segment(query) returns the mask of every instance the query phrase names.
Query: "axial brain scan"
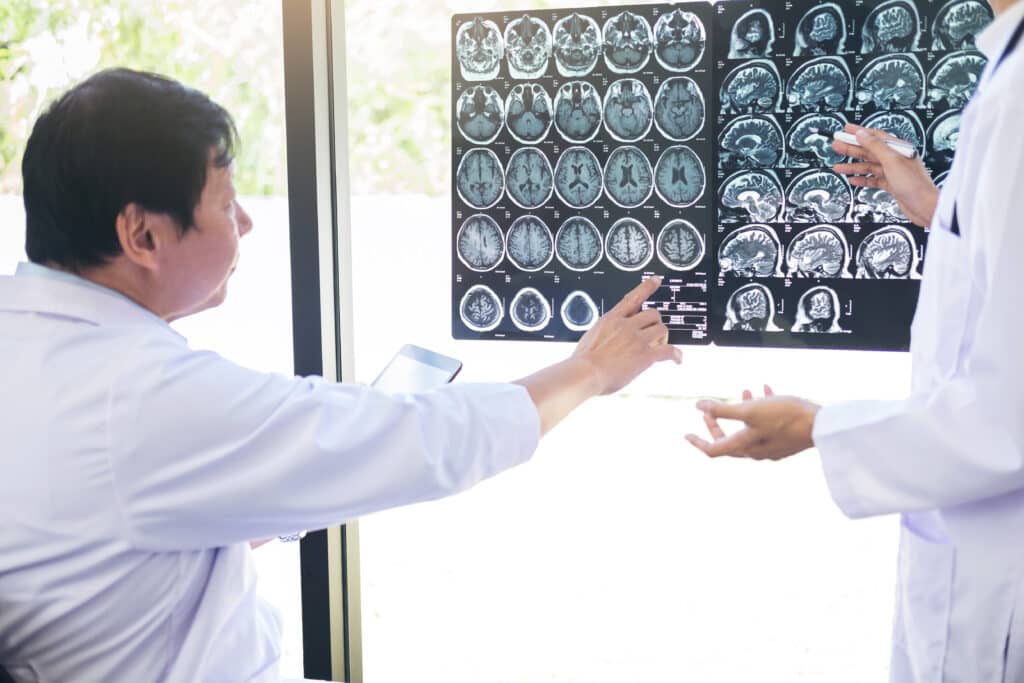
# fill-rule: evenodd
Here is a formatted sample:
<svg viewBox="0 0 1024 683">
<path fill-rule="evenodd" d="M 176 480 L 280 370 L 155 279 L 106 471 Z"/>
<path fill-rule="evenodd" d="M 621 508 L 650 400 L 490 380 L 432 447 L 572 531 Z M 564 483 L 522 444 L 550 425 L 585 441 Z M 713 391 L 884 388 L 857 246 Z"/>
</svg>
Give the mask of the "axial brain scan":
<svg viewBox="0 0 1024 683">
<path fill-rule="evenodd" d="M 704 238 L 691 222 L 681 219 L 676 219 L 665 225 L 658 237 L 656 247 L 659 258 L 666 267 L 678 271 L 688 271 L 699 265 L 704 256 L 705 250 Z"/>
<path fill-rule="evenodd" d="M 848 269 L 849 253 L 845 236 L 839 229 L 828 225 L 819 225 L 805 230 L 795 237 L 788 248 L 786 259 L 788 276 L 802 278 L 836 278 L 849 277 Z"/>
<path fill-rule="evenodd" d="M 839 326 L 840 307 L 838 294 L 832 289 L 824 286 L 818 286 L 809 290 L 802 295 L 797 305 L 796 322 L 792 328 L 792 332 L 807 333 L 840 333 L 845 331 Z"/>
<path fill-rule="evenodd" d="M 504 50 L 500 31 L 494 22 L 478 17 L 472 21 L 462 24 L 456 33 L 455 48 L 463 79 L 469 81 L 493 80 L 498 74 Z"/>
<path fill-rule="evenodd" d="M 861 30 L 862 45 L 861 50 L 862 54 L 883 53 L 910 52 L 918 49 L 918 36 L 920 32 L 920 19 L 915 5 L 908 0 L 890 0 L 876 7 L 868 16 Z"/>
<path fill-rule="evenodd" d="M 684 145 L 676 145 L 666 149 L 659 158 L 655 170 L 655 185 L 657 193 L 666 203 L 676 207 L 687 207 L 692 205 L 703 195 L 706 184 L 705 172 L 700 159 L 692 149 Z"/>
<path fill-rule="evenodd" d="M 607 235 L 605 248 L 605 252 L 611 262 L 618 268 L 625 271 L 634 271 L 642 269 L 649 262 L 653 255 L 654 246 L 651 234 L 643 224 L 632 218 L 623 218 L 614 223 Z"/>
<path fill-rule="evenodd" d="M 881 188 L 860 188 L 856 193 L 854 212 L 854 221 L 876 223 L 909 222 L 893 195 Z"/>
<path fill-rule="evenodd" d="M 867 128 L 878 129 L 905 141 L 912 143 L 918 149 L 919 153 L 924 149 L 924 131 L 921 122 L 913 112 L 879 112 L 866 118 L 862 125 Z"/>
<path fill-rule="evenodd" d="M 729 59 L 738 59 L 771 56 L 774 40 L 775 29 L 773 20 L 766 10 L 758 9 L 753 9 L 741 16 L 734 24 L 731 34 Z"/>
<path fill-rule="evenodd" d="M 572 331 L 586 331 L 596 323 L 600 315 L 598 307 L 590 296 L 582 291 L 575 291 L 566 298 L 561 307 L 561 317 L 565 326 Z"/>
<path fill-rule="evenodd" d="M 942 7 L 936 16 L 932 31 L 934 38 L 932 50 L 959 50 L 974 47 L 976 37 L 993 19 L 993 13 L 988 3 L 977 0 L 951 0 Z"/>
<path fill-rule="evenodd" d="M 521 143 L 530 144 L 538 142 L 546 137 L 552 123 L 552 103 L 547 93 L 541 85 L 536 83 L 527 83 L 514 86 L 509 93 L 506 104 L 506 126 L 514 138 Z"/>
<path fill-rule="evenodd" d="M 797 111 L 835 111 L 849 108 L 852 90 L 851 76 L 845 62 L 837 58 L 825 57 L 809 61 L 795 70 L 787 84 L 786 95 L 790 108 Z"/>
<path fill-rule="evenodd" d="M 940 60 L 929 74 L 928 81 L 929 86 L 928 99 L 933 104 L 945 103 L 952 108 L 963 108 L 975 91 L 987 61 L 980 52 L 959 52 L 948 55 Z"/>
<path fill-rule="evenodd" d="M 573 81 L 560 86 L 555 99 L 555 125 L 562 137 L 573 143 L 583 143 L 592 139 L 598 132 L 602 119 L 602 110 L 601 99 L 597 91 L 591 84 L 584 81 Z"/>
<path fill-rule="evenodd" d="M 719 139 L 719 167 L 726 170 L 769 168 L 781 166 L 783 158 L 783 140 L 781 127 L 773 119 L 763 116 L 745 116 L 734 120 L 728 124 Z"/>
<path fill-rule="evenodd" d="M 844 158 L 832 149 L 833 134 L 844 129 L 846 122 L 841 115 L 833 113 L 816 113 L 806 115 L 795 122 L 791 127 L 787 137 L 787 145 L 789 153 L 789 166 L 793 168 L 831 166 L 841 162 Z"/>
<path fill-rule="evenodd" d="M 456 120 L 460 133 L 468 140 L 477 144 L 487 144 L 493 141 L 499 133 L 504 121 L 504 108 L 502 100 L 497 91 L 485 85 L 476 85 L 464 90 L 456 105 Z"/>
<path fill-rule="evenodd" d="M 912 236 L 907 229 L 899 226 L 889 226 L 873 232 L 864 238 L 856 253 L 857 278 L 868 279 L 907 279 L 914 277 L 917 260 L 915 244 Z"/>
<path fill-rule="evenodd" d="M 552 40 L 550 30 L 542 20 L 525 15 L 520 18 L 512 21 L 506 27 L 504 38 L 510 76 L 515 79 L 533 79 L 542 76 L 547 69 L 552 49 Z"/>
<path fill-rule="evenodd" d="M 773 229 L 766 225 L 754 224 L 736 230 L 729 234 L 719 247 L 718 258 L 722 274 L 728 277 L 772 277 L 781 275 L 781 248 L 778 236 Z"/>
<path fill-rule="evenodd" d="M 491 218 L 484 214 L 477 214 L 468 218 L 461 227 L 457 235 L 456 242 L 458 255 L 461 261 L 470 269 L 479 272 L 490 271 L 500 263 L 504 256 L 504 239 L 498 224 Z"/>
<path fill-rule="evenodd" d="M 702 128 L 705 121 L 706 111 L 704 98 L 698 86 L 692 79 L 686 76 L 669 78 L 660 86 L 655 102 L 655 120 L 659 129 L 666 137 L 678 141 L 685 141 L 695 136 Z"/>
<path fill-rule="evenodd" d="M 833 223 L 846 221 L 852 207 L 852 191 L 848 182 L 840 175 L 830 170 L 811 170 L 801 174 L 792 181 L 787 192 L 788 212 L 788 220 L 797 223 Z"/>
<path fill-rule="evenodd" d="M 858 77 L 856 87 L 856 100 L 859 108 L 872 103 L 877 109 L 904 109 L 916 107 L 922 103 L 924 95 L 924 72 L 916 57 L 909 55 L 894 55 L 877 58 L 864 67 Z"/>
<path fill-rule="evenodd" d="M 605 61 L 610 71 L 617 74 L 634 73 L 642 69 L 647 63 L 654 48 L 654 36 L 650 25 L 645 18 L 629 11 L 625 11 L 608 19 L 603 27 L 604 51 Z"/>
<path fill-rule="evenodd" d="M 579 272 L 591 270 L 599 263 L 603 255 L 603 248 L 602 237 L 594 224 L 586 218 L 581 216 L 573 216 L 564 222 L 556 235 L 555 244 L 556 253 L 560 262 L 571 270 Z"/>
<path fill-rule="evenodd" d="M 767 60 L 759 60 L 736 67 L 725 79 L 720 90 L 721 111 L 728 114 L 753 113 L 771 113 L 780 107 L 782 90 L 781 79 L 773 63 Z"/>
<path fill-rule="evenodd" d="M 551 309 L 547 299 L 536 289 L 529 286 L 520 290 L 514 297 L 509 309 L 513 324 L 519 329 L 526 332 L 534 332 L 544 329 L 548 324 L 551 318 Z"/>
<path fill-rule="evenodd" d="M 656 42 L 655 55 L 660 65 L 666 69 L 679 72 L 691 70 L 699 62 L 704 53 L 706 44 L 706 29 L 698 16 L 679 8 L 669 13 L 662 15 L 656 23 L 654 30 Z"/>
<path fill-rule="evenodd" d="M 557 70 L 562 77 L 577 78 L 587 75 L 592 71 L 601 53 L 602 42 L 600 29 L 595 21 L 589 17 L 578 13 L 574 13 L 556 22 L 553 34 L 554 48 Z"/>
<path fill-rule="evenodd" d="M 533 209 L 541 206 L 550 198 L 553 190 L 553 176 L 551 167 L 545 155 L 534 147 L 525 147 L 516 150 L 509 159 L 506 171 L 506 190 L 509 196 L 519 207 Z"/>
<path fill-rule="evenodd" d="M 653 104 L 649 93 L 641 81 L 629 77 L 611 83 L 606 93 L 604 103 L 605 126 L 612 137 L 616 140 L 626 142 L 633 142 L 641 139 L 651 128 L 653 121 Z"/>
<path fill-rule="evenodd" d="M 774 300 L 770 290 L 764 285 L 753 283 L 742 286 L 730 296 L 726 305 L 726 318 L 723 328 L 727 331 L 765 332 L 780 331 L 774 321 L 775 311 Z"/>
<path fill-rule="evenodd" d="M 564 150 L 559 156 L 555 170 L 554 185 L 559 198 L 570 207 L 578 209 L 585 208 L 597 201 L 603 189 L 602 169 L 596 155 L 585 147 L 577 146 Z"/>
<path fill-rule="evenodd" d="M 720 187 L 720 220 L 724 223 L 772 222 L 780 216 L 784 203 L 783 188 L 774 173 L 762 171 L 740 171 L 728 177 Z"/>
<path fill-rule="evenodd" d="M 502 303 L 499 297 L 489 287 L 482 285 L 475 285 L 468 290 L 461 300 L 459 308 L 462 322 L 470 329 L 477 332 L 488 332 L 498 327 L 504 315 Z"/>
<path fill-rule="evenodd" d="M 821 3 L 806 12 L 798 24 L 796 30 L 794 56 L 821 56 L 843 54 L 845 50 L 846 21 L 842 9 L 834 3 Z"/>
<path fill-rule="evenodd" d="M 605 191 L 614 203 L 622 207 L 633 208 L 641 205 L 651 195 L 653 188 L 653 172 L 647 158 L 639 148 L 631 146 L 618 147 L 610 154 L 604 169 Z"/>
<path fill-rule="evenodd" d="M 509 230 L 506 240 L 506 251 L 509 258 L 516 267 L 527 272 L 534 272 L 542 269 L 552 260 L 554 249 L 553 238 L 549 229 L 540 219 L 532 215 L 525 215 L 515 220 Z"/>
<path fill-rule="evenodd" d="M 504 190 L 504 177 L 500 162 L 496 154 L 491 149 L 475 148 L 465 154 L 459 164 L 456 174 L 456 184 L 459 195 L 466 204 L 478 209 L 489 208 L 498 202 Z"/>
</svg>

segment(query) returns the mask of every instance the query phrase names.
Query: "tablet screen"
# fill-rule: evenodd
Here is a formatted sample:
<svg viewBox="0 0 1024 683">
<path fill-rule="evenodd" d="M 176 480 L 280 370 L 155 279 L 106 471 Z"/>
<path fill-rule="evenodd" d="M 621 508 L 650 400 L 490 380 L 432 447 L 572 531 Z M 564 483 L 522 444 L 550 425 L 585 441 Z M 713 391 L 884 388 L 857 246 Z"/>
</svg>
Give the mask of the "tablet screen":
<svg viewBox="0 0 1024 683">
<path fill-rule="evenodd" d="M 405 393 L 429 390 L 450 382 L 461 367 L 457 361 L 413 347 L 406 346 L 398 352 L 373 383 L 374 387 L 389 393 Z"/>
</svg>

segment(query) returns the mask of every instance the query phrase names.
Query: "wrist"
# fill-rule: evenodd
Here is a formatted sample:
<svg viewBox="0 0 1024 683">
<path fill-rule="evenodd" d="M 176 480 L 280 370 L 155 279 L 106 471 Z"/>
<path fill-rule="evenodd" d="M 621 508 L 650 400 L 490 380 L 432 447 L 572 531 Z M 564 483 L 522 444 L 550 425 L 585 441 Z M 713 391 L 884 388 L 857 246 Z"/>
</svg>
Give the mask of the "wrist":
<svg viewBox="0 0 1024 683">
<path fill-rule="evenodd" d="M 813 436 L 815 423 L 817 415 L 820 409 L 820 405 L 805 400 L 804 405 L 803 426 L 802 431 L 806 448 L 814 448 L 814 440 Z"/>
<path fill-rule="evenodd" d="M 603 394 L 606 383 L 598 365 L 592 360 L 584 356 L 572 356 L 563 363 L 571 379 L 571 383 L 579 388 L 583 401 Z"/>
</svg>

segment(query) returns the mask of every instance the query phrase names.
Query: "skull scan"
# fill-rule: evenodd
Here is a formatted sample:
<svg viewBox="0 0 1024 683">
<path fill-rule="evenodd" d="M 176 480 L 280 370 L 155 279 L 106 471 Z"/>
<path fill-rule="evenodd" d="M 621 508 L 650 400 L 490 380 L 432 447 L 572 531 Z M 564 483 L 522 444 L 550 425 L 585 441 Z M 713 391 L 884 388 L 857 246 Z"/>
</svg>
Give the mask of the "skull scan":
<svg viewBox="0 0 1024 683">
<path fill-rule="evenodd" d="M 988 3 L 977 0 L 950 0 L 937 13 L 932 32 L 934 39 L 932 50 L 959 50 L 972 48 L 975 44 L 976 36 L 993 21 L 993 13 Z"/>
<path fill-rule="evenodd" d="M 880 223 L 903 222 L 910 222 L 903 212 L 895 198 L 888 192 L 880 188 L 860 188 L 856 194 L 853 219 L 858 222 Z"/>
<path fill-rule="evenodd" d="M 852 191 L 848 181 L 842 176 L 830 170 L 818 169 L 804 172 L 797 176 L 791 183 L 787 192 L 788 220 L 795 223 L 833 223 L 846 221 L 852 207 Z"/>
<path fill-rule="evenodd" d="M 753 9 L 741 16 L 734 24 L 731 34 L 729 59 L 740 59 L 771 56 L 774 43 L 775 29 L 773 19 L 767 11 L 760 9 Z"/>
<path fill-rule="evenodd" d="M 602 122 L 602 108 L 601 99 L 597 91 L 591 84 L 584 81 L 573 81 L 560 86 L 554 102 L 555 114 L 555 125 L 562 137 L 572 143 L 584 143 L 596 136 Z"/>
<path fill-rule="evenodd" d="M 919 154 L 923 154 L 925 135 L 923 125 L 915 113 L 911 112 L 895 112 L 883 111 L 874 114 L 866 118 L 862 125 L 866 128 L 878 129 L 914 145 Z"/>
<path fill-rule="evenodd" d="M 946 103 L 950 108 L 963 108 L 976 90 L 987 60 L 981 53 L 964 51 L 950 54 L 941 59 L 928 75 L 928 100 L 931 105 Z"/>
<path fill-rule="evenodd" d="M 556 22 L 553 33 L 554 51 L 558 73 L 564 78 L 578 78 L 589 74 L 593 69 L 601 53 L 602 42 L 600 29 L 594 19 L 578 13 L 574 13 Z"/>
<path fill-rule="evenodd" d="M 610 71 L 617 74 L 634 73 L 642 69 L 647 63 L 654 48 L 654 35 L 650 25 L 644 17 L 628 11 L 625 11 L 608 19 L 603 27 L 603 40 L 605 61 Z"/>
<path fill-rule="evenodd" d="M 509 75 L 514 79 L 533 79 L 541 77 L 546 71 L 552 50 L 552 39 L 550 31 L 542 20 L 525 14 L 520 18 L 512 21 L 507 25 L 504 36 L 506 57 L 508 61 Z"/>
<path fill-rule="evenodd" d="M 671 71 L 682 72 L 688 71 L 696 66 L 704 54 L 706 43 L 706 30 L 699 17 L 693 13 L 677 9 L 660 17 L 656 23 L 654 30 L 656 43 L 655 52 L 656 59 L 662 67 Z"/>
<path fill-rule="evenodd" d="M 691 206 L 699 200 L 706 188 L 706 175 L 700 159 L 692 149 L 684 145 L 677 145 L 668 148 L 662 153 L 655 168 L 655 188 L 659 197 L 669 205 L 681 208 Z"/>
<path fill-rule="evenodd" d="M 892 55 L 877 58 L 867 64 L 858 75 L 856 86 L 856 99 L 858 109 L 870 104 L 881 110 L 906 109 L 923 106 L 924 94 L 924 72 L 917 58 L 912 55 Z"/>
<path fill-rule="evenodd" d="M 818 286 L 810 289 L 802 295 L 797 304 L 796 321 L 791 331 L 801 333 L 841 333 L 846 332 L 839 326 L 839 319 L 841 312 L 838 294 L 832 288 L 824 286 Z"/>
<path fill-rule="evenodd" d="M 551 167 L 545 155 L 533 147 L 524 147 L 516 150 L 508 161 L 505 182 L 508 195 L 516 205 L 526 209 L 534 209 L 540 207 L 551 197 L 553 189 L 553 176 Z"/>
<path fill-rule="evenodd" d="M 850 102 L 852 98 L 852 78 L 845 62 L 837 58 L 823 57 L 807 62 L 795 70 L 787 83 L 786 96 L 790 108 L 795 111 L 836 111 L 850 108 Z"/>
<path fill-rule="evenodd" d="M 619 206 L 626 208 L 635 208 L 644 203 L 650 196 L 653 190 L 653 172 L 649 161 L 639 148 L 631 146 L 614 148 L 607 161 L 604 170 L 605 190 L 610 199 Z"/>
<path fill-rule="evenodd" d="M 940 164 L 951 164 L 957 147 L 960 132 L 961 112 L 953 110 L 941 115 L 930 125 L 927 135 L 931 154 Z"/>
<path fill-rule="evenodd" d="M 653 104 L 649 93 L 641 81 L 630 78 L 625 78 L 612 83 L 607 90 L 604 101 L 604 124 L 612 138 L 621 142 L 635 142 L 644 137 L 651 128 L 653 121 Z"/>
<path fill-rule="evenodd" d="M 455 49 L 462 77 L 465 81 L 483 81 L 492 80 L 497 77 L 504 52 L 501 34 L 496 24 L 492 21 L 478 17 L 473 20 L 462 24 L 456 32 Z"/>
<path fill-rule="evenodd" d="M 721 111 L 728 114 L 741 113 L 770 113 L 781 109 L 782 88 L 781 79 L 774 64 L 767 60 L 758 60 L 737 66 L 727 75 L 720 90 Z"/>
<path fill-rule="evenodd" d="M 460 228 L 456 238 L 457 253 L 459 258 L 465 266 L 476 272 L 486 272 L 494 269 L 505 256 L 504 238 L 498 224 L 490 217 L 484 214 L 475 214 L 467 219 Z"/>
<path fill-rule="evenodd" d="M 719 167 L 724 170 L 755 169 L 775 168 L 782 165 L 784 147 L 782 129 L 774 119 L 764 116 L 751 115 L 738 118 L 729 123 L 719 136 Z"/>
<path fill-rule="evenodd" d="M 775 312 L 774 298 L 771 292 L 766 286 L 756 283 L 751 283 L 738 288 L 729 298 L 726 305 L 726 319 L 723 326 L 724 331 L 761 332 L 776 332 L 781 330 L 774 322 Z"/>
<path fill-rule="evenodd" d="M 573 216 L 566 220 L 559 229 L 555 239 L 555 251 L 560 262 L 569 269 L 578 272 L 588 271 L 594 268 L 600 261 L 603 256 L 603 239 L 595 225 L 588 219 L 582 216 Z"/>
<path fill-rule="evenodd" d="M 496 90 L 485 85 L 477 85 L 466 88 L 460 96 L 456 105 L 456 120 L 458 128 L 463 137 L 473 143 L 484 145 L 493 141 L 499 134 L 504 121 L 504 108 L 502 100 Z"/>
<path fill-rule="evenodd" d="M 552 103 L 545 89 L 538 83 L 517 84 L 510 90 L 506 103 L 506 126 L 514 139 L 525 144 L 537 143 L 545 138 L 552 124 Z"/>
<path fill-rule="evenodd" d="M 466 327 L 476 332 L 487 332 L 496 329 L 504 316 L 503 306 L 499 297 L 489 287 L 482 285 L 475 285 L 468 290 L 461 300 L 459 308 L 461 320 Z"/>
<path fill-rule="evenodd" d="M 794 56 L 822 56 L 843 54 L 845 50 L 846 34 L 846 20 L 842 9 L 834 2 L 821 3 L 807 11 L 798 24 L 796 30 Z"/>
<path fill-rule="evenodd" d="M 719 247 L 718 258 L 721 274 L 726 277 L 748 278 L 753 277 L 782 277 L 782 249 L 778 235 L 771 227 L 761 224 L 752 224 L 738 229 L 727 235 Z"/>
<path fill-rule="evenodd" d="M 851 278 L 848 268 L 850 257 L 849 247 L 844 234 L 834 226 L 826 225 L 818 225 L 800 232 L 790 244 L 786 254 L 787 273 L 788 277 L 805 278 Z"/>
<path fill-rule="evenodd" d="M 773 172 L 757 171 L 739 171 L 728 177 L 721 186 L 719 191 L 721 208 L 719 214 L 719 220 L 723 223 L 774 222 L 780 217 L 784 203 L 784 193 L 780 182 Z"/>
<path fill-rule="evenodd" d="M 861 30 L 861 54 L 911 52 L 919 49 L 918 40 L 921 30 L 921 22 L 915 4 L 909 0 L 889 0 L 876 7 L 868 16 Z"/>
<path fill-rule="evenodd" d="M 494 152 L 485 148 L 473 148 L 465 154 L 459 164 L 456 174 L 456 188 L 461 199 L 470 206 L 477 209 L 486 209 L 496 204 L 504 191 L 504 176 L 500 161 Z"/>
<path fill-rule="evenodd" d="M 689 271 L 699 265 L 703 259 L 705 251 L 705 242 L 703 237 L 693 224 L 683 219 L 675 219 L 664 226 L 657 239 L 656 250 L 659 258 L 666 267 L 678 271 Z"/>
<path fill-rule="evenodd" d="M 806 115 L 799 119 L 791 126 L 787 139 L 789 166 L 794 168 L 811 167 L 830 167 L 840 162 L 845 158 L 834 151 L 832 147 L 832 141 L 835 132 L 843 130 L 847 122 L 841 114 L 831 113 L 815 113 Z"/>
<path fill-rule="evenodd" d="M 571 331 L 583 332 L 591 328 L 599 320 L 600 312 L 590 295 L 582 291 L 578 290 L 569 295 L 562 304 L 560 312 L 563 324 Z"/>
<path fill-rule="evenodd" d="M 554 249 L 553 238 L 549 229 L 545 223 L 534 215 L 524 215 L 514 221 L 506 236 L 506 252 L 511 262 L 522 271 L 533 272 L 541 270 L 546 267 L 553 257 Z"/>
<path fill-rule="evenodd" d="M 585 147 L 575 146 L 564 150 L 559 157 L 555 167 L 554 178 L 555 190 L 562 201 L 569 206 L 576 209 L 586 208 L 596 202 L 603 190 L 603 176 L 600 164 L 595 154 Z"/>
<path fill-rule="evenodd" d="M 636 271 L 644 268 L 651 259 L 654 251 L 654 244 L 651 234 L 643 224 L 632 218 L 622 218 L 615 222 L 608 232 L 605 243 L 605 252 L 610 262 L 619 269 L 625 271 Z"/>
<path fill-rule="evenodd" d="M 704 126 L 706 115 L 705 99 L 698 86 L 691 78 L 683 76 L 666 79 L 659 88 L 654 105 L 655 121 L 660 132 L 670 139 L 677 141 L 686 141 L 697 135 Z"/>
<path fill-rule="evenodd" d="M 515 296 L 509 308 L 511 318 L 514 325 L 519 329 L 525 332 L 536 332 L 546 328 L 551 318 L 551 308 L 547 300 L 536 288 L 527 287 L 520 290 Z"/>
<path fill-rule="evenodd" d="M 900 226 L 886 226 L 867 235 L 861 243 L 856 253 L 856 278 L 861 279 L 916 279 L 918 262 L 916 244 L 909 230 Z"/>
</svg>

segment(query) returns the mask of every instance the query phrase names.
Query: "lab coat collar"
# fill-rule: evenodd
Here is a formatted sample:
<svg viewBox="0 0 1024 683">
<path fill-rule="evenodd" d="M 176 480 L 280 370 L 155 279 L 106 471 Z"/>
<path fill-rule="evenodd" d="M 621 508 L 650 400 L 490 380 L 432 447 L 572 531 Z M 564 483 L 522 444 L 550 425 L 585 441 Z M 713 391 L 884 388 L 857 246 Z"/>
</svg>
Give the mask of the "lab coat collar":
<svg viewBox="0 0 1024 683">
<path fill-rule="evenodd" d="M 1012 33 L 1024 18 L 1024 0 L 1018 0 L 1018 2 L 1005 11 L 999 16 L 981 33 L 976 38 L 976 47 L 990 60 L 994 60 L 1000 57 L 1008 42 Z"/>
</svg>

